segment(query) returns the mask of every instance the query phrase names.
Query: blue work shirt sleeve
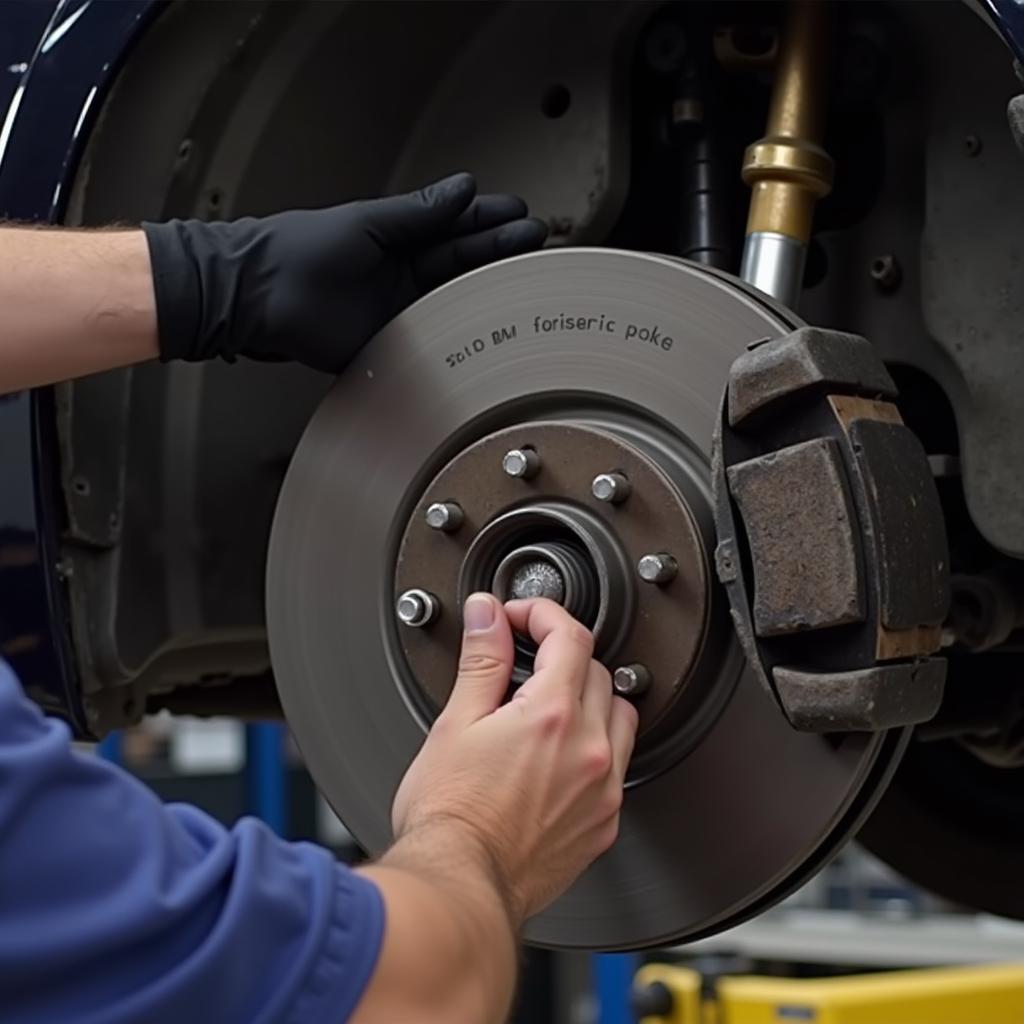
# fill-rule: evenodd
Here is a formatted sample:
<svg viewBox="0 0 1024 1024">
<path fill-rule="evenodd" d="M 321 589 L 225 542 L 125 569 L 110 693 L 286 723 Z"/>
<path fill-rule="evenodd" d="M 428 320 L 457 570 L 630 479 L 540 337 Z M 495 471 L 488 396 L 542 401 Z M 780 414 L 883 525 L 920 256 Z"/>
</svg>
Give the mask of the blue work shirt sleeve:
<svg viewBox="0 0 1024 1024">
<path fill-rule="evenodd" d="M 284 842 L 257 820 L 243 819 L 230 831 L 193 806 L 162 804 L 145 785 L 111 764 L 71 749 L 68 727 L 44 716 L 25 696 L 10 670 L 0 661 L 0 1021 L 93 1024 L 242 1024 L 340 1024 L 350 1017 L 373 973 L 383 937 L 384 907 L 376 885 L 338 864 L 329 852 L 311 844 Z"/>
</svg>

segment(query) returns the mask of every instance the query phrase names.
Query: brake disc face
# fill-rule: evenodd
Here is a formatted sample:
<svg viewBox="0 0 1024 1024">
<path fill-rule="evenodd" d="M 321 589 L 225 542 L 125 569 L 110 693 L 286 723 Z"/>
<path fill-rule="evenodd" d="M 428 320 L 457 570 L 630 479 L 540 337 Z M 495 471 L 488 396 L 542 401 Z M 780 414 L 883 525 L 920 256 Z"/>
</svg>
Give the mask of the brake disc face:
<svg viewBox="0 0 1024 1024">
<path fill-rule="evenodd" d="M 648 687 L 636 700 L 642 721 L 617 843 L 555 904 L 528 924 L 526 938 L 539 944 L 580 948 L 630 948 L 692 939 L 736 923 L 794 889 L 845 839 L 871 808 L 904 744 L 903 732 L 819 736 L 796 733 L 747 667 L 734 640 L 725 599 L 709 568 L 714 542 L 709 463 L 712 435 L 730 364 L 746 345 L 792 331 L 793 320 L 733 281 L 667 258 L 605 250 L 556 250 L 511 260 L 468 275 L 425 298 L 390 324 L 339 380 L 314 417 L 295 455 L 280 497 L 269 553 L 267 607 L 274 669 L 286 714 L 316 781 L 351 832 L 373 854 L 390 842 L 389 807 L 397 785 L 451 687 L 458 650 L 460 602 L 473 589 L 551 594 L 594 628 L 598 655 L 611 667 L 641 667 Z M 529 649 L 519 651 L 518 676 L 529 670 Z M 403 617 L 426 623 L 414 629 L 395 615 L 404 594 Z"/>
</svg>

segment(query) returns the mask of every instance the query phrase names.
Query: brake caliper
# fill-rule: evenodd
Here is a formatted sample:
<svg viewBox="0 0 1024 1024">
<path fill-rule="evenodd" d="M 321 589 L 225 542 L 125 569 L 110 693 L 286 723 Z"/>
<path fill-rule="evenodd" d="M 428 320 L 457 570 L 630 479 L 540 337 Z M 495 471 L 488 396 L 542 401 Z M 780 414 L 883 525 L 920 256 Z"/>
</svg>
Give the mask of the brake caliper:
<svg viewBox="0 0 1024 1024">
<path fill-rule="evenodd" d="M 729 597 L 733 620 L 746 656 L 795 729 L 808 732 L 873 731 L 925 721 L 936 713 L 942 696 L 946 661 L 936 657 L 949 598 L 949 558 L 942 513 L 926 453 L 895 407 L 896 387 L 871 345 L 859 336 L 805 326 L 781 338 L 754 345 L 733 364 L 714 441 L 713 466 L 717 531 L 716 569 Z"/>
</svg>

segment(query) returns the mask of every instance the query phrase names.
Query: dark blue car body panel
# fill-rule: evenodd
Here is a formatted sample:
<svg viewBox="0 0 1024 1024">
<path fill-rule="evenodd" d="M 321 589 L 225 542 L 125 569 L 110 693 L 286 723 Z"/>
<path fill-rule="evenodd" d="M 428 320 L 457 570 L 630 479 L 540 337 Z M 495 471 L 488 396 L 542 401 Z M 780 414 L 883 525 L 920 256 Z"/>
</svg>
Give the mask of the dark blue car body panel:
<svg viewBox="0 0 1024 1024">
<path fill-rule="evenodd" d="M 153 21 L 163 4 L 162 0 L 6 0 L 0 4 L 0 217 L 21 221 L 60 222 L 84 139 L 109 87 L 142 31 Z M 49 710 L 66 717 L 80 736 L 91 731 L 78 689 L 68 635 L 68 621 L 58 563 L 58 538 L 62 527 L 53 429 L 52 392 L 45 390 L 0 398 L 0 652 L 15 668 L 31 694 Z M 1024 61 L 1024 0 L 980 0 L 1016 59 Z"/>
<path fill-rule="evenodd" d="M 137 36 L 161 6 L 153 0 L 65 0 L 61 3 L 36 0 L 0 4 L 0 112 L 0 217 L 16 221 L 59 222 L 81 147 L 102 99 Z M 90 732 L 78 687 L 68 639 L 67 620 L 57 562 L 61 504 L 56 493 L 58 481 L 53 435 L 52 392 L 20 393 L 0 400 L 0 652 L 13 666 L 31 695 L 44 707 L 67 718 L 79 736 Z"/>
<path fill-rule="evenodd" d="M 995 25 L 1018 62 L 1024 62 L 1024 5 L 1024 0 L 982 0 L 982 5 Z"/>
</svg>

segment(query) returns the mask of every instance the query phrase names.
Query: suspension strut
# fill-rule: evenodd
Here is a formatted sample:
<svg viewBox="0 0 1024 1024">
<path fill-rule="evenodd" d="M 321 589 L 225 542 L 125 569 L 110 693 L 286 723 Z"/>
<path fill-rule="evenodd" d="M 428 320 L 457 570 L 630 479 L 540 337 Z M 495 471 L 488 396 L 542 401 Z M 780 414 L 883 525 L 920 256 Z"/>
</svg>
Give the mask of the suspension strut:
<svg viewBox="0 0 1024 1024">
<path fill-rule="evenodd" d="M 780 46 L 766 135 L 746 149 L 741 176 L 752 189 L 741 273 L 743 279 L 794 309 L 799 297 L 815 202 L 831 190 L 833 167 L 831 159 L 821 146 L 824 120 L 828 37 L 828 4 L 821 0 L 791 0 Z"/>
</svg>

